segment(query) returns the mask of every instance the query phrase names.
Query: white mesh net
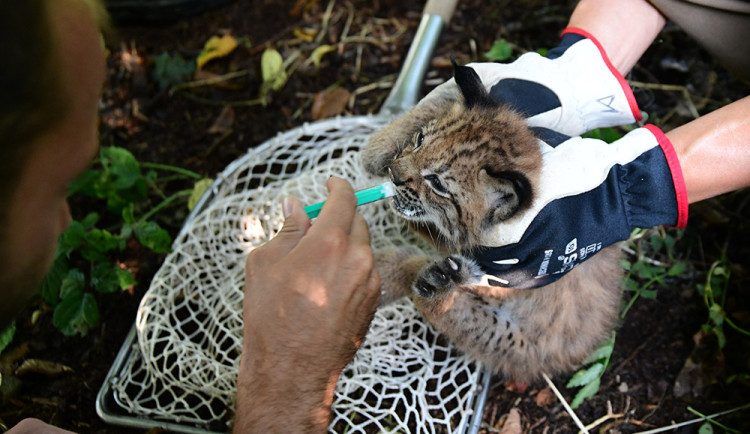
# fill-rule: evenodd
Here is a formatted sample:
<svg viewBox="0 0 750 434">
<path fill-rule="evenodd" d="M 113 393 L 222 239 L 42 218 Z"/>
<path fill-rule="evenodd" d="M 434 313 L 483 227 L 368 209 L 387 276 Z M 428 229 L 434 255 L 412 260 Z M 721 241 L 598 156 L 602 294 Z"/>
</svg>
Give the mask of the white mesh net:
<svg viewBox="0 0 750 434">
<path fill-rule="evenodd" d="M 316 122 L 282 134 L 253 150 L 226 169 L 211 198 L 175 240 L 174 249 L 156 275 L 141 304 L 135 323 L 138 331 L 136 347 L 112 385 L 117 404 L 131 414 L 225 432 L 230 421 L 242 342 L 242 307 L 245 257 L 251 250 L 269 240 L 282 226 L 280 198 L 292 194 L 306 204 L 318 202 L 326 197 L 325 181 L 331 174 L 348 179 L 358 190 L 382 182 L 364 173 L 358 160 L 358 152 L 370 135 L 388 120 L 374 115 Z M 337 432 L 454 432 L 466 430 L 479 387 L 481 367 L 459 354 L 422 319 L 409 300 L 404 300 L 378 309 L 366 339 L 353 361 L 348 365 L 337 384 L 330 431 Z M 432 248 L 410 232 L 382 202 L 359 208 L 369 224 L 374 249 L 411 244 Z"/>
</svg>

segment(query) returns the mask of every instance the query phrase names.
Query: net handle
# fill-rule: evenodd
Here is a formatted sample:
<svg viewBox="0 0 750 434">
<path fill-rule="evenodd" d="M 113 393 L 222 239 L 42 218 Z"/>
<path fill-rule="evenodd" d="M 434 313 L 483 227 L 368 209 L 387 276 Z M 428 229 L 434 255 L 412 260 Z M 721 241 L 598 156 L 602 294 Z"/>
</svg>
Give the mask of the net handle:
<svg viewBox="0 0 750 434">
<path fill-rule="evenodd" d="M 434 49 L 437 44 L 442 28 L 448 23 L 455 9 L 457 0 L 428 0 L 423 11 L 423 15 L 399 75 L 380 112 L 385 115 L 398 115 L 416 104 L 419 98 L 422 83 L 430 64 Z"/>
<path fill-rule="evenodd" d="M 431 14 L 440 16 L 445 24 L 449 23 L 452 17 L 454 11 L 459 0 L 428 0 L 423 11 L 423 15 Z"/>
</svg>

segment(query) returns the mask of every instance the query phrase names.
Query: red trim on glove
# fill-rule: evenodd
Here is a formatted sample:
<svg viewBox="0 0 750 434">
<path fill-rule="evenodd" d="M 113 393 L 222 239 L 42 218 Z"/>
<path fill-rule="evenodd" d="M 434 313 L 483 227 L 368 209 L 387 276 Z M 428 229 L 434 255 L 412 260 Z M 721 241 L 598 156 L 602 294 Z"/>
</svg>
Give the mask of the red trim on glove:
<svg viewBox="0 0 750 434">
<path fill-rule="evenodd" d="M 632 114 L 637 122 L 643 120 L 641 113 L 629 84 L 616 68 L 612 64 L 600 42 L 592 35 L 585 30 L 575 27 L 571 27 L 564 29 L 560 36 L 570 33 L 578 34 L 592 41 L 598 49 L 605 64 L 610 70 L 621 86 L 631 109 Z"/>
<path fill-rule="evenodd" d="M 687 192 L 679 160 L 671 142 L 666 136 L 658 127 L 649 124 L 643 127 L 647 129 L 654 135 L 664 154 L 671 172 L 673 182 L 676 196 L 678 209 L 678 218 L 675 227 L 681 229 L 686 226 L 688 218 L 688 199 Z"/>
</svg>

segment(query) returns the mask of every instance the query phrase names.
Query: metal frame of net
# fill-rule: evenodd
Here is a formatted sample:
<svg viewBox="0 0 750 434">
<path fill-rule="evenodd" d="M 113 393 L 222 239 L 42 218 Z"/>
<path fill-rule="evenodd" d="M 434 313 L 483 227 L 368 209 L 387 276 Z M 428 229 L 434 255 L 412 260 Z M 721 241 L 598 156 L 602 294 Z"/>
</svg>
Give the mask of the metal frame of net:
<svg viewBox="0 0 750 434">
<path fill-rule="evenodd" d="M 231 421 L 242 342 L 242 309 L 245 255 L 274 236 L 283 224 L 280 197 L 294 195 L 307 205 L 326 199 L 325 182 L 332 174 L 349 180 L 357 190 L 383 182 L 365 173 L 359 161 L 359 152 L 370 135 L 388 122 L 387 116 L 361 116 L 316 122 L 279 135 L 229 165 L 191 215 L 140 304 L 132 339 L 127 340 L 100 393 L 97 405 L 100 415 L 109 422 L 137 426 L 166 425 L 170 430 L 188 432 L 226 431 Z M 330 432 L 477 432 L 489 377 L 476 362 L 462 355 L 423 320 L 410 301 L 405 299 L 378 309 L 364 343 L 337 383 Z M 382 202 L 364 206 L 359 209 L 368 222 L 374 250 L 413 244 L 430 251 L 433 247 L 407 229 L 405 224 Z"/>
</svg>

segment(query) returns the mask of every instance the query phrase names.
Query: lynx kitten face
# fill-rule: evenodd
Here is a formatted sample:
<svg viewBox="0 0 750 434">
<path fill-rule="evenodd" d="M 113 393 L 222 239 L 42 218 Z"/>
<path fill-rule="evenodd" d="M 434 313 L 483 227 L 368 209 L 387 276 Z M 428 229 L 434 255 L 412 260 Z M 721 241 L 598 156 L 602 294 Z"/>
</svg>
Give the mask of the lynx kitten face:
<svg viewBox="0 0 750 434">
<path fill-rule="evenodd" d="M 527 128 L 524 120 L 513 112 L 501 109 L 487 94 L 473 70 L 467 67 L 457 67 L 456 80 L 463 96 L 440 116 L 425 123 L 403 146 L 387 169 L 397 192 L 393 199 L 393 206 L 405 219 L 436 229 L 447 244 L 459 249 L 469 248 L 482 243 L 485 234 L 498 222 L 512 218 L 531 203 L 535 184 L 539 173 L 541 157 L 537 140 Z"/>
</svg>

